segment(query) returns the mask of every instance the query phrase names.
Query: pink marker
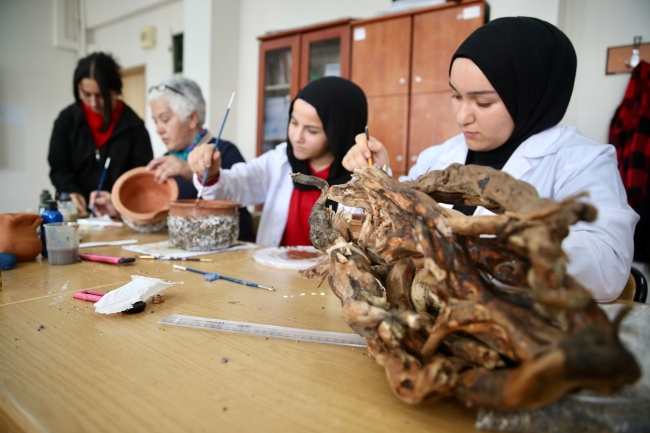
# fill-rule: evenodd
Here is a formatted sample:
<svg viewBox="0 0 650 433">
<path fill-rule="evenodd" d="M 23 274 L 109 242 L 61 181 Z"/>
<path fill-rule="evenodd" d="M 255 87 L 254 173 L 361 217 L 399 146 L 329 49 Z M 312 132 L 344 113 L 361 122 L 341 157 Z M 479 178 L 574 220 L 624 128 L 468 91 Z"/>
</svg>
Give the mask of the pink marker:
<svg viewBox="0 0 650 433">
<path fill-rule="evenodd" d="M 96 254 L 83 253 L 78 255 L 80 258 L 85 260 L 92 261 L 108 263 L 113 264 L 120 264 L 131 263 L 135 261 L 135 257 L 125 257 L 111 256 Z"/>
<path fill-rule="evenodd" d="M 96 302 L 100 300 L 105 294 L 106 293 L 87 290 L 84 290 L 73 293 L 73 297 L 78 299 L 82 299 L 88 301 Z"/>
</svg>

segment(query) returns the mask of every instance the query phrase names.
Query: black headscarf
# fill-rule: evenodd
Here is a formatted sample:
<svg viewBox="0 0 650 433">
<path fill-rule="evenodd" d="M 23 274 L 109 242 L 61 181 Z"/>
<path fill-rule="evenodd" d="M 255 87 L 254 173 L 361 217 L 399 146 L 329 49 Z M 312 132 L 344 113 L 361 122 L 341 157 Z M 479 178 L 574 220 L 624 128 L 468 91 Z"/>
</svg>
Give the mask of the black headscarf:
<svg viewBox="0 0 650 433">
<path fill-rule="evenodd" d="M 350 180 L 351 174 L 342 165 L 343 158 L 355 142 L 355 136 L 363 132 L 367 123 L 367 115 L 368 111 L 366 97 L 360 87 L 348 80 L 338 77 L 324 77 L 311 82 L 301 89 L 291 104 L 289 115 L 291 116 L 295 99 L 301 99 L 314 107 L 323 125 L 324 131 L 335 160 L 331 164 L 327 181 L 329 185 L 344 184 Z M 298 160 L 294 155 L 291 143 L 287 138 L 287 155 L 293 171 L 305 174 L 310 174 L 307 161 Z M 301 190 L 311 190 L 317 188 L 294 182 L 294 188 Z"/>
<path fill-rule="evenodd" d="M 451 64 L 458 57 L 468 58 L 476 64 L 499 94 L 515 123 L 514 131 L 508 140 L 499 148 L 485 152 L 476 152 L 469 150 L 467 163 L 490 166 L 501 169 L 518 146 L 531 136 L 558 124 L 566 112 L 571 96 L 576 75 L 577 59 L 573 46 L 567 36 L 556 27 L 542 20 L 526 17 L 507 17 L 494 20 L 477 29 L 462 43 L 452 58 Z"/>
<path fill-rule="evenodd" d="M 556 27 L 542 20 L 526 17 L 507 17 L 494 20 L 475 30 L 461 45 L 452 58 L 450 66 L 457 57 L 467 58 L 477 65 L 502 99 L 515 124 L 514 131 L 504 144 L 490 151 L 478 152 L 469 149 L 465 163 L 492 167 L 501 170 L 510 157 L 522 142 L 534 135 L 558 124 L 566 112 L 572 93 L 577 67 L 577 58 L 574 48 L 567 36 Z M 475 206 L 455 206 L 454 208 L 468 215 L 474 214 Z"/>
</svg>

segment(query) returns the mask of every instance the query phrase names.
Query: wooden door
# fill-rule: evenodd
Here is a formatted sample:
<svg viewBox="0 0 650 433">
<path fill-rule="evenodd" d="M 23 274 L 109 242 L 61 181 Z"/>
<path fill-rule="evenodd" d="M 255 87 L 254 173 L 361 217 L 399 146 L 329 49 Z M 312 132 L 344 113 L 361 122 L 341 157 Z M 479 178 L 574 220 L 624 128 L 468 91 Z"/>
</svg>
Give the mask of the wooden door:
<svg viewBox="0 0 650 433">
<path fill-rule="evenodd" d="M 141 119 L 145 119 L 146 107 L 145 70 L 145 66 L 136 67 L 127 69 L 121 71 L 122 82 L 123 84 L 121 98 L 128 106 L 132 108 Z"/>
<path fill-rule="evenodd" d="M 413 27 L 413 50 L 411 84 L 411 93 L 418 93 L 436 91 L 445 91 L 449 89 L 449 69 L 452 56 L 463 41 L 476 29 L 484 23 L 485 5 L 481 2 L 476 4 L 466 4 L 414 15 Z"/>
<path fill-rule="evenodd" d="M 388 95 L 404 95 L 409 93 L 409 81 L 411 41 L 411 27 L 412 17 L 409 15 L 400 17 L 364 23 L 353 26 L 352 35 L 352 63 L 351 80 L 360 86 L 368 97 Z"/>
<path fill-rule="evenodd" d="M 303 87 L 312 80 L 326 76 L 338 76 L 349 79 L 350 77 L 350 34 L 351 30 L 348 24 L 307 32 L 301 35 L 301 42 L 300 73 L 299 88 Z"/>
<path fill-rule="evenodd" d="M 452 114 L 450 105 L 452 92 L 448 90 L 444 92 L 433 92 L 421 94 L 415 94 L 411 95 L 409 127 L 408 160 L 407 166 L 409 170 L 417 160 L 419 153 L 431 146 L 441 144 L 448 139 L 460 133 L 460 130 Z"/>
<path fill-rule="evenodd" d="M 393 95 L 391 96 L 377 96 L 368 98 L 369 113 L 368 123 L 370 135 L 375 137 L 385 145 L 390 155 L 390 166 L 393 171 L 393 176 L 396 178 L 406 173 L 407 144 L 408 140 L 408 95 Z"/>
<path fill-rule="evenodd" d="M 299 73 L 300 63 L 298 57 L 300 50 L 300 36 L 296 34 L 275 39 L 261 40 L 260 47 L 258 94 L 257 155 L 274 148 L 278 144 L 286 140 L 286 130 L 288 123 L 288 109 L 290 101 L 295 97 L 299 89 Z"/>
</svg>

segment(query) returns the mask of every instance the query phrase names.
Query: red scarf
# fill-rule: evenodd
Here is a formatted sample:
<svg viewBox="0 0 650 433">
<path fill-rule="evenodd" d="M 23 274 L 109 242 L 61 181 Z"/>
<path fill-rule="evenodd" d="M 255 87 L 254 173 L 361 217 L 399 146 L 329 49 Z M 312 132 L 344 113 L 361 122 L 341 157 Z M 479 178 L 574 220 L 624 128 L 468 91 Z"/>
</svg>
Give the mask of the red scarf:
<svg viewBox="0 0 650 433">
<path fill-rule="evenodd" d="M 312 245 L 309 236 L 310 227 L 308 221 L 313 207 L 320 195 L 320 190 L 299 190 L 294 188 L 290 203 L 288 218 L 283 237 L 282 236 L 281 246 L 285 246 Z M 330 166 L 318 172 L 314 172 L 310 164 L 308 167 L 312 175 L 327 181 L 330 169 Z"/>
<path fill-rule="evenodd" d="M 119 117 L 123 110 L 123 103 L 118 100 L 111 116 L 111 121 L 109 127 L 103 132 L 101 131 L 103 124 L 103 116 L 92 111 L 92 109 L 82 102 L 81 104 L 91 132 L 96 144 L 96 148 L 99 149 L 105 144 L 110 137 Z"/>
</svg>

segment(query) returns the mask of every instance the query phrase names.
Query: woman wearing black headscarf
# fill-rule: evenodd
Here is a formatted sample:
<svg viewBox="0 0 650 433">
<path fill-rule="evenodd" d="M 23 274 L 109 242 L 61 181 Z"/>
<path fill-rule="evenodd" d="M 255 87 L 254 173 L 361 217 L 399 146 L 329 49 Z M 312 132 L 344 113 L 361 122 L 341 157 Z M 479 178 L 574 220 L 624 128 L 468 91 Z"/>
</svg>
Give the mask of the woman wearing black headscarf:
<svg viewBox="0 0 650 433">
<path fill-rule="evenodd" d="M 237 201 L 245 206 L 264 204 L 257 234 L 256 242 L 263 245 L 278 246 L 310 245 L 308 217 L 320 193 L 316 188 L 294 183 L 289 173 L 297 172 L 314 175 L 326 180 L 330 185 L 346 183 L 351 177 L 351 173 L 343 168 L 342 159 L 354 144 L 356 135 L 363 131 L 367 122 L 367 102 L 363 91 L 353 83 L 340 77 L 326 77 L 311 82 L 301 90 L 291 104 L 287 141 L 247 163 L 234 164 L 229 170 L 220 168 L 220 152 L 212 153 L 212 147 L 204 145 L 196 147 L 189 155 L 188 162 L 195 175 L 194 182 L 198 189 L 206 166 L 211 166 L 202 196 L 207 199 L 225 199 Z"/>
<path fill-rule="evenodd" d="M 441 145 L 431 147 L 420 154 L 416 165 L 410 170 L 408 178 L 414 179 L 428 171 L 443 169 L 453 163 L 476 164 L 502 170 L 535 186 L 540 196 L 561 200 L 584 191 L 590 192 L 589 201 L 599 209 L 598 219 L 590 224 L 582 222 L 572 226 L 570 234 L 563 242 L 563 248 L 569 257 L 568 271 L 600 301 L 613 301 L 624 287 L 629 275 L 633 250 L 632 235 L 638 218 L 628 205 L 617 167 L 615 148 L 610 145 L 599 144 L 582 135 L 576 128 L 559 124 L 568 107 L 576 74 L 577 61 L 574 49 L 568 38 L 557 27 L 538 19 L 522 17 L 496 19 L 479 28 L 464 41 L 453 56 L 450 67 L 451 104 L 452 112 L 462 132 Z M 344 160 L 344 166 L 350 170 L 365 165 L 359 162 L 372 155 L 376 163 L 383 164 L 389 161 L 385 148 L 378 142 L 367 143 L 363 136 L 357 136 L 357 143 Z M 461 207 L 460 211 L 470 215 L 489 215 L 485 208 Z"/>
</svg>

